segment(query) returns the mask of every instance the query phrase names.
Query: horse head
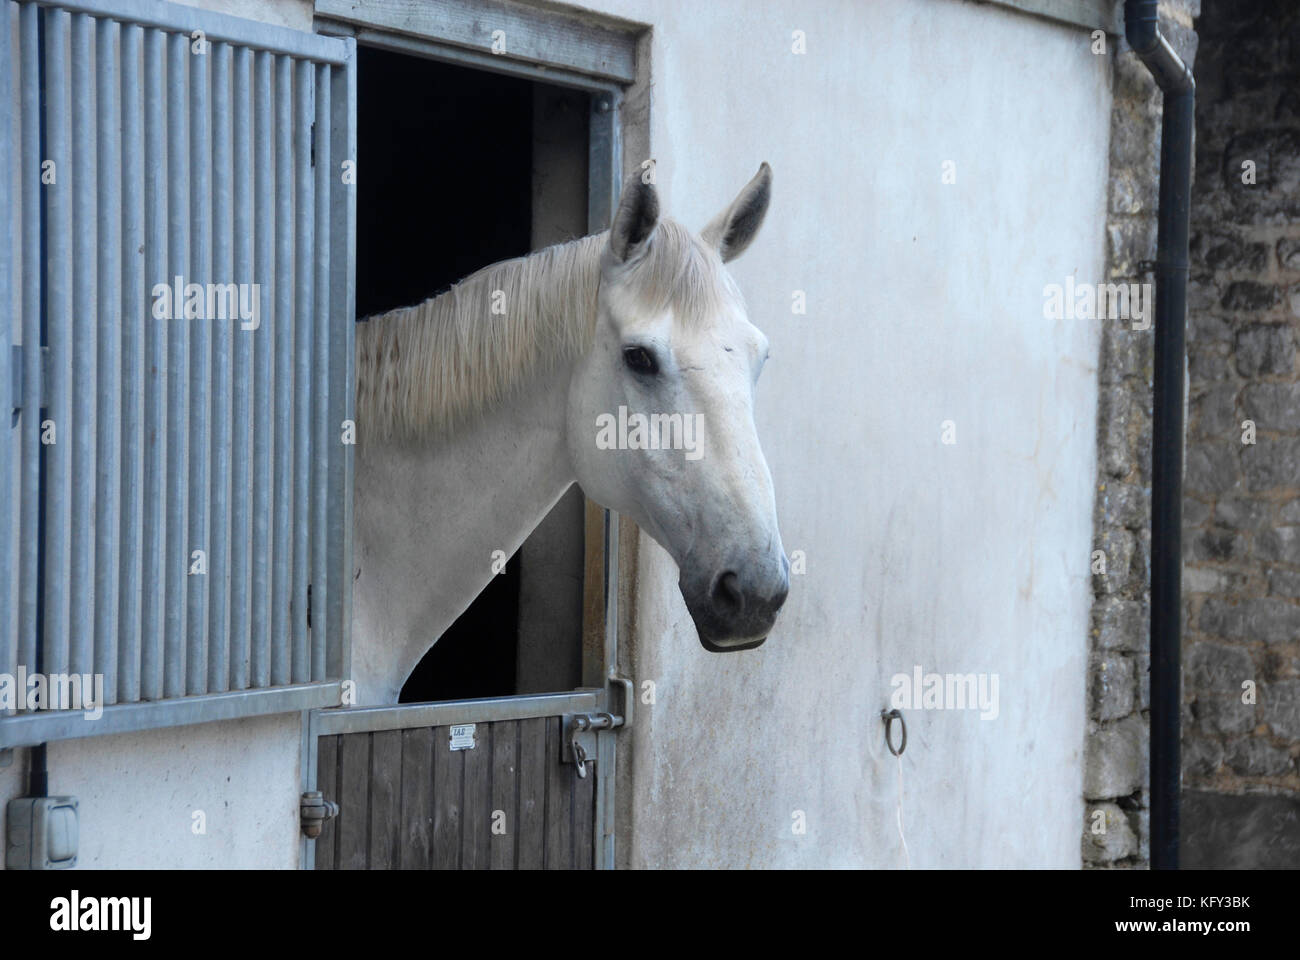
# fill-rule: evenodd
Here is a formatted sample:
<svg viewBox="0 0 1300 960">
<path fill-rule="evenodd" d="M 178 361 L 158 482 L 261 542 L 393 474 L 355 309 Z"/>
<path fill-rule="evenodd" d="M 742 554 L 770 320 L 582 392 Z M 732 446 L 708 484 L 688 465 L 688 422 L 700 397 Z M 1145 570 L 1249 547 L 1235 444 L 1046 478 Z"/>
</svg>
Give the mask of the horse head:
<svg viewBox="0 0 1300 960">
<path fill-rule="evenodd" d="M 579 483 L 590 498 L 631 518 L 672 556 L 680 570 L 679 586 L 704 648 L 716 652 L 746 649 L 761 644 L 771 629 L 789 588 L 789 567 L 778 530 L 771 476 L 752 419 L 755 386 L 768 355 L 768 339 L 749 321 L 744 301 L 724 264 L 740 255 L 755 237 L 770 203 L 771 169 L 764 163 L 752 181 L 698 236 L 660 213 L 655 186 L 634 175 L 626 184 L 601 258 L 594 341 L 570 380 L 566 425 L 568 446 Z"/>
</svg>

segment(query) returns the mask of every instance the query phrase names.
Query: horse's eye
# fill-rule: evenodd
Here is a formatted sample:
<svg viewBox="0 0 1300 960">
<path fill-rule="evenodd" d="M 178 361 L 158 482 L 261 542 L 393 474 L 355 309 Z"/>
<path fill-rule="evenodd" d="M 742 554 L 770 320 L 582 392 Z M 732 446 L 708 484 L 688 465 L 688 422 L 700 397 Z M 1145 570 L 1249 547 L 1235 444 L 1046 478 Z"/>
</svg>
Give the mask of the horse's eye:
<svg viewBox="0 0 1300 960">
<path fill-rule="evenodd" d="M 623 356 L 626 366 L 634 372 L 646 375 L 652 375 L 657 374 L 659 369 L 658 364 L 653 354 L 645 348 L 640 346 L 628 346 L 623 351 Z"/>
</svg>

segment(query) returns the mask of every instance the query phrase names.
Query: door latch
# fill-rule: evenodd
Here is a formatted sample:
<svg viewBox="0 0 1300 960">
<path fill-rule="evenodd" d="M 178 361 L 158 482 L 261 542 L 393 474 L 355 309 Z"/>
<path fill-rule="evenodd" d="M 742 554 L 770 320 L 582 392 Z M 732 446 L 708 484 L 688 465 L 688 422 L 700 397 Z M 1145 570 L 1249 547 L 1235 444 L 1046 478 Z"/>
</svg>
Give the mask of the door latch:
<svg viewBox="0 0 1300 960">
<path fill-rule="evenodd" d="M 564 719 L 563 762 L 575 764 L 577 773 L 580 778 L 586 778 L 588 770 L 588 763 L 593 761 L 597 747 L 596 731 L 613 729 L 624 726 L 624 718 L 607 712 L 567 715 Z"/>
<path fill-rule="evenodd" d="M 593 762 L 597 749 L 597 731 L 631 726 L 634 706 L 634 693 L 632 681 L 611 670 L 607 681 L 610 686 L 621 688 L 623 709 L 621 716 L 606 710 L 583 714 L 568 714 L 563 716 L 562 762 L 575 764 L 579 778 L 586 778 L 588 770 L 588 763 Z"/>
</svg>

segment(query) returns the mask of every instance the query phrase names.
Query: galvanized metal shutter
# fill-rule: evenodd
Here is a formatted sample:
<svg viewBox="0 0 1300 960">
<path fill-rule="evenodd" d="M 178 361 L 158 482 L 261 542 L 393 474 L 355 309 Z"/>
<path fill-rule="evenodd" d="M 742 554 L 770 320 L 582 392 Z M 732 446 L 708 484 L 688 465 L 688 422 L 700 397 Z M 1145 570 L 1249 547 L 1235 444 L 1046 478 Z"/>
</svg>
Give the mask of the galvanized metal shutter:
<svg viewBox="0 0 1300 960">
<path fill-rule="evenodd" d="M 103 674 L 106 709 L 98 721 L 77 712 L 24 711 L 0 720 L 0 747 L 338 703 L 349 665 L 352 452 L 345 425 L 353 416 L 355 41 L 313 35 L 152 0 L 97 0 L 60 4 L 0 0 L 0 230 L 12 231 L 0 248 L 0 396 L 14 400 L 0 443 L 0 673 Z M 165 300 L 179 278 L 189 314 Z M 248 310 L 229 318 L 229 283 Z"/>
</svg>

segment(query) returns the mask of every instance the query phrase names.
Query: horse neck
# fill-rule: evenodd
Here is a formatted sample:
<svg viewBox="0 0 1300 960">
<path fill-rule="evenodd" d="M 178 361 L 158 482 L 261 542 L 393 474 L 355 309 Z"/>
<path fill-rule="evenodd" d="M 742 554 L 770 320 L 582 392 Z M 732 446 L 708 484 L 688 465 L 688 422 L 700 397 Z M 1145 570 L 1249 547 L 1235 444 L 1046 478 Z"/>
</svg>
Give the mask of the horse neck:
<svg viewBox="0 0 1300 960">
<path fill-rule="evenodd" d="M 509 558 L 575 480 L 565 443 L 565 414 L 571 362 L 535 378 L 506 401 L 467 423 L 448 438 L 432 442 L 362 445 L 358 448 L 355 478 L 355 565 L 361 569 L 354 586 L 353 676 L 358 685 L 359 703 L 396 702 L 401 683 L 431 646 L 492 579 L 494 558 Z"/>
</svg>

